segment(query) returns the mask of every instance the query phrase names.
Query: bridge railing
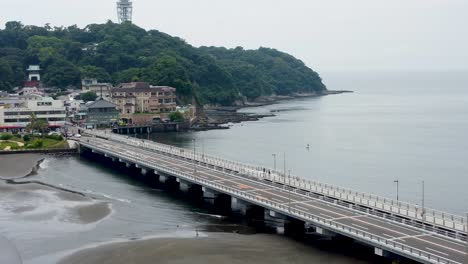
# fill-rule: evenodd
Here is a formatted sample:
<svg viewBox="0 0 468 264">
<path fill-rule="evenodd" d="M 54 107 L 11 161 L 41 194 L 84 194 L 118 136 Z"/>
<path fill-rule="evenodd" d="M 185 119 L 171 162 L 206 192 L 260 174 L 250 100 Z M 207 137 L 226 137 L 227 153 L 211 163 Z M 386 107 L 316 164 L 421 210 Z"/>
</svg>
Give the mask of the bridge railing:
<svg viewBox="0 0 468 264">
<path fill-rule="evenodd" d="M 99 147 L 90 143 L 82 142 L 82 144 L 90 148 L 116 157 L 129 162 L 133 162 L 152 169 L 169 174 L 212 189 L 221 192 L 226 193 L 230 195 L 281 213 L 330 230 L 339 233 L 344 234 L 357 239 L 366 241 L 378 247 L 400 253 L 407 256 L 411 256 L 431 263 L 454 264 L 463 264 L 414 247 L 412 247 L 356 228 L 322 217 L 318 216 L 296 208 L 269 200 L 266 198 L 235 189 L 212 181 L 209 181 L 195 175 L 189 175 L 173 169 L 157 165 L 137 156 L 134 156 Z"/>
<path fill-rule="evenodd" d="M 425 224 L 430 224 L 450 229 L 456 232 L 460 232 L 466 233 L 468 228 L 467 222 L 464 217 L 425 207 L 425 208 L 409 203 L 386 198 L 371 194 L 367 194 L 336 186 L 294 176 L 289 177 L 280 172 L 261 167 L 228 160 L 187 149 L 171 146 L 151 141 L 118 135 L 108 132 L 93 130 L 83 130 L 85 133 L 119 142 L 152 150 L 197 161 L 199 163 L 204 163 L 225 168 L 229 170 L 253 177 L 264 179 L 277 183 L 308 191 L 329 197 L 375 209 L 413 219 Z"/>
</svg>

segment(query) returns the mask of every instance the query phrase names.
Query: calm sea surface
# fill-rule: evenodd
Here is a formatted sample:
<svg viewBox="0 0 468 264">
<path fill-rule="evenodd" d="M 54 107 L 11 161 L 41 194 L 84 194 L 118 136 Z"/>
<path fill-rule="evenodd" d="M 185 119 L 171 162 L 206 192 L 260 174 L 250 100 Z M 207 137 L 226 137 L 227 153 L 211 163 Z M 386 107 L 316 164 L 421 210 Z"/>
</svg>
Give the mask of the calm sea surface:
<svg viewBox="0 0 468 264">
<path fill-rule="evenodd" d="M 276 116 L 257 121 L 232 125 L 231 129 L 191 133 L 158 134 L 153 136 L 153 140 L 193 149 L 194 142 L 197 150 L 235 160 L 270 167 L 274 166 L 273 154 L 277 154 L 277 168 L 283 170 L 283 154 L 286 153 L 286 169 L 295 175 L 356 190 L 391 197 L 396 197 L 395 179 L 400 181 L 400 199 L 420 204 L 422 198 L 421 181 L 426 181 L 426 206 L 460 214 L 468 210 L 468 84 L 468 73 L 355 73 L 324 73 L 322 77 L 330 90 L 352 90 L 356 93 L 287 101 L 275 105 L 241 110 L 245 112 L 264 113 L 273 112 Z M 79 157 L 69 158 L 48 158 L 35 179 L 86 193 L 90 197 L 111 202 L 113 214 L 101 222 L 91 225 L 80 225 L 69 223 L 59 218 L 48 222 L 20 220 L 0 209 L 0 233 L 14 241 L 27 263 L 50 263 L 69 250 L 112 240 L 138 238 L 157 235 L 170 236 L 193 236 L 194 226 L 224 223 L 218 217 L 163 192 L 143 185 L 127 176 Z M 57 201 L 47 201 L 50 210 L 58 210 L 66 206 Z M 352 257 L 335 263 L 357 263 Z"/>
<path fill-rule="evenodd" d="M 284 157 L 286 152 L 286 169 L 299 176 L 360 191 L 396 198 L 396 180 L 400 181 L 400 199 L 420 204 L 422 200 L 422 181 L 425 180 L 425 198 L 426 206 L 463 215 L 468 209 L 468 73 L 339 73 L 325 74 L 321 75 L 330 90 L 353 90 L 355 93 L 316 98 L 287 101 L 266 107 L 243 109 L 242 112 L 267 113 L 273 112 L 276 116 L 256 122 L 236 124 L 230 130 L 212 131 L 197 133 L 156 135 L 155 140 L 184 147 L 193 148 L 193 137 L 198 150 L 240 161 L 274 167 L 273 154 L 277 154 L 277 168 L 283 171 Z"/>
</svg>

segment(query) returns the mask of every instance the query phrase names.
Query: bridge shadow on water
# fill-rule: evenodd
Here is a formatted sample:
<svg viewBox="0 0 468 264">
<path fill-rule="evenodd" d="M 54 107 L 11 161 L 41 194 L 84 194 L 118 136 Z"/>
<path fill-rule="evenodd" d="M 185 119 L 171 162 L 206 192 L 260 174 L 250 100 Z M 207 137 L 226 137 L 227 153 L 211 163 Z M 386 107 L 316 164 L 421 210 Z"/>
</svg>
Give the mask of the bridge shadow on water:
<svg viewBox="0 0 468 264">
<path fill-rule="evenodd" d="M 278 227 L 282 224 L 288 225 L 292 228 L 286 228 L 282 234 L 286 237 L 305 244 L 321 251 L 325 254 L 329 254 L 346 256 L 356 260 L 372 263 L 418 263 L 395 255 L 393 259 L 379 257 L 374 254 L 374 248 L 344 236 L 340 235 L 327 236 L 319 235 L 311 230 L 294 227 L 294 219 L 288 219 L 288 224 L 266 216 L 263 211 L 255 210 L 248 210 L 245 214 L 232 210 L 230 197 L 226 195 L 221 195 L 221 199 L 204 198 L 202 188 L 189 188 L 185 190 L 181 190 L 179 182 L 174 179 L 169 179 L 164 184 L 160 182 L 158 176 L 151 172 L 146 175 L 142 174 L 140 169 L 132 165 L 128 168 L 125 163 L 119 162 L 90 151 L 86 151 L 81 154 L 83 162 L 109 173 L 120 181 L 131 186 L 141 187 L 141 191 L 148 195 L 165 202 L 173 203 L 189 209 L 200 215 L 217 216 L 215 220 L 211 220 L 209 224 L 195 226 L 199 232 L 211 232 L 234 233 L 249 235 L 256 234 L 271 234 L 278 233 Z"/>
</svg>

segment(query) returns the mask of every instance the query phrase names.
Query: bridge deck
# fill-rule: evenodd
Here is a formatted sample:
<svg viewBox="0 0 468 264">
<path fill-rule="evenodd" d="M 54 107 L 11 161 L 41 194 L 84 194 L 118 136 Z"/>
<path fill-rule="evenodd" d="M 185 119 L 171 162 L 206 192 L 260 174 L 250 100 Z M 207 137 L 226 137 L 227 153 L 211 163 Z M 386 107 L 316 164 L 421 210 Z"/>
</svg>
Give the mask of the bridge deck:
<svg viewBox="0 0 468 264">
<path fill-rule="evenodd" d="M 336 226 L 346 227 L 346 230 L 379 238 L 379 244 L 397 246 L 409 252 L 406 256 L 426 263 L 464 263 L 466 259 L 466 247 L 465 243 L 426 232 L 419 229 L 406 226 L 331 203 L 289 190 L 266 181 L 255 180 L 238 174 L 225 173 L 216 169 L 197 165 L 192 162 L 176 157 L 161 154 L 124 144 L 101 139 L 85 137 L 81 139 L 82 145 L 107 154 L 122 158 L 127 161 L 139 160 L 145 162 L 139 165 L 170 169 L 177 171 L 200 185 L 213 184 L 234 193 L 238 193 L 240 198 L 254 203 L 261 201 L 283 210 L 274 210 L 294 217 L 298 215 L 311 215 L 315 218 L 322 218 Z M 424 257 L 419 258 L 412 255 L 416 251 Z M 428 255 L 435 261 L 424 261 Z M 369 242 L 365 238 L 359 237 L 361 241 Z M 252 197 L 246 200 L 245 197 Z"/>
</svg>

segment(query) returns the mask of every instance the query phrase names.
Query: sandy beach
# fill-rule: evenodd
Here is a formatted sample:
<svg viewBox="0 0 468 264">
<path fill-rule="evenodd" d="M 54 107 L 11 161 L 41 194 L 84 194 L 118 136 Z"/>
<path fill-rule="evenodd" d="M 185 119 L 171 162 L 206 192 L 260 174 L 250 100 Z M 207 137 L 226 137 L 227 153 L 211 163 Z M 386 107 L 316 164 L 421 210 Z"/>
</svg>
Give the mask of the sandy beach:
<svg viewBox="0 0 468 264">
<path fill-rule="evenodd" d="M 336 264 L 349 263 L 349 258 L 335 254 L 325 254 L 319 249 L 311 247 L 293 240 L 275 235 L 249 235 L 225 234 L 211 234 L 207 237 L 183 238 L 168 238 L 144 240 L 111 244 L 81 251 L 76 253 L 61 260 L 59 264 L 80 264 L 84 263 L 91 264 L 151 264 L 155 263 L 162 264 L 178 264 L 187 263 L 194 264 L 217 263 L 243 264 L 247 263 L 264 264 L 295 263 L 299 264 L 322 263 Z M 356 264 L 370 262 L 355 260 Z"/>
</svg>

